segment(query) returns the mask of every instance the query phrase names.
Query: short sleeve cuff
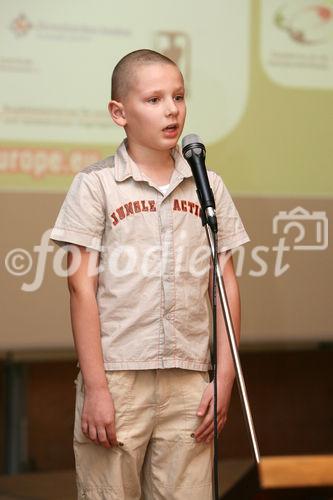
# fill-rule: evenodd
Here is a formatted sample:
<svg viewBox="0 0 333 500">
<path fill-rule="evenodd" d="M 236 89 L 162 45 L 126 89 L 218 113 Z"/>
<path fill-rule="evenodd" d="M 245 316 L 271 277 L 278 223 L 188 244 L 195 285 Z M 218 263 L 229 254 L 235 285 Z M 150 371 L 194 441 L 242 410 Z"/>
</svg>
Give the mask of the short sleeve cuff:
<svg viewBox="0 0 333 500">
<path fill-rule="evenodd" d="M 51 233 L 50 239 L 60 246 L 64 246 L 66 244 L 76 244 L 93 249 L 98 251 L 102 250 L 101 240 L 97 237 L 92 235 L 71 230 L 67 229 L 54 228 Z"/>
<path fill-rule="evenodd" d="M 233 249 L 244 244 L 249 241 L 250 241 L 250 239 L 246 231 L 245 230 L 230 238 L 225 238 L 222 240 L 218 241 L 218 253 Z"/>
</svg>

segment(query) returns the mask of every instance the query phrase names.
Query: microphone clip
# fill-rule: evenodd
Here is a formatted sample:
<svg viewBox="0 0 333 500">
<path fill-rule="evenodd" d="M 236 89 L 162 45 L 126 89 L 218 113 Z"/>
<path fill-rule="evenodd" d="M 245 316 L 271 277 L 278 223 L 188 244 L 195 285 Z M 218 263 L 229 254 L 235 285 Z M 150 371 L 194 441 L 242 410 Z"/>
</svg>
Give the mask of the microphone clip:
<svg viewBox="0 0 333 500">
<path fill-rule="evenodd" d="M 197 189 L 197 195 L 201 205 L 200 216 L 202 221 L 202 225 L 204 226 L 209 225 L 213 233 L 217 233 L 218 232 L 218 228 L 216 214 L 215 210 L 216 209 L 211 206 L 209 206 L 205 208 L 203 208 L 203 203 L 202 203 L 200 190 Z"/>
</svg>

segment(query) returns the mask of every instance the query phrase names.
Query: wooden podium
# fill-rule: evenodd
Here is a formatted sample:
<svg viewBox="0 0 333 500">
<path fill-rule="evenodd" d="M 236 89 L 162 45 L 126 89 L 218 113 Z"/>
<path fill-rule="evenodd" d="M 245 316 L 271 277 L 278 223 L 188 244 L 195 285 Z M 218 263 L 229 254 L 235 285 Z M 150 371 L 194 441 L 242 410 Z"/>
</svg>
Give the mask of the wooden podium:
<svg viewBox="0 0 333 500">
<path fill-rule="evenodd" d="M 314 455 L 298 456 L 272 456 L 262 457 L 258 465 L 249 461 L 222 461 L 219 466 L 220 499 L 227 500 L 262 500 L 277 499 L 329 500 L 333 500 L 333 455 Z"/>
</svg>

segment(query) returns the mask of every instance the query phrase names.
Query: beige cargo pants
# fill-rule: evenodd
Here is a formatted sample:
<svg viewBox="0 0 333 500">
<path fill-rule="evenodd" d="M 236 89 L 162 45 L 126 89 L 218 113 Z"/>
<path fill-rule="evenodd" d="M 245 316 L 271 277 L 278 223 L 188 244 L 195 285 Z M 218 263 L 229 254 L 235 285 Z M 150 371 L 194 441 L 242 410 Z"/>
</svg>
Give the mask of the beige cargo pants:
<svg viewBox="0 0 333 500">
<path fill-rule="evenodd" d="M 209 382 L 209 373 L 177 368 L 161 369 L 106 371 L 108 383 L 114 402 L 117 440 L 123 444 L 107 449 L 90 441 L 81 431 L 81 414 L 84 397 L 84 390 L 80 371 L 76 380 L 76 401 L 74 435 L 73 443 L 75 456 L 78 499 L 99 500 L 212 500 L 213 443 L 196 442 L 193 433 L 203 419 L 196 414 L 204 390 Z"/>
</svg>

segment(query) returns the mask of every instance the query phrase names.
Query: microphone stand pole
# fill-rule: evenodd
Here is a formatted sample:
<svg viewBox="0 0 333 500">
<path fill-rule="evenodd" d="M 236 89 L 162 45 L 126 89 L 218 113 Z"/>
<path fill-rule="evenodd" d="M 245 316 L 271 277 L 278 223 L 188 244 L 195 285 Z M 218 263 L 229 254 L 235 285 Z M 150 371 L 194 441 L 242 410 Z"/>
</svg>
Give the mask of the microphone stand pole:
<svg viewBox="0 0 333 500">
<path fill-rule="evenodd" d="M 252 448 L 252 452 L 257 465 L 260 461 L 260 454 L 255 431 L 250 408 L 244 379 L 237 346 L 233 325 L 224 283 L 219 264 L 218 258 L 214 261 L 215 253 L 214 238 L 214 234 L 212 229 L 208 223 L 203 208 L 201 212 L 202 223 L 205 228 L 207 237 L 211 251 L 213 263 L 217 264 L 215 269 L 220 300 L 231 352 L 234 365 L 236 378 L 244 416 L 246 425 Z M 217 451 L 216 447 L 217 439 L 215 433 L 217 430 L 214 424 L 214 451 L 215 463 L 217 463 Z M 213 368 L 215 372 L 215 376 L 218 374 L 216 364 Z M 214 397 L 216 397 L 216 380 L 215 385 Z M 215 471 L 215 482 L 217 485 L 216 469 Z M 214 357 L 216 363 L 217 354 L 215 351 Z M 215 347 L 216 345 L 216 339 L 213 339 Z"/>
</svg>

